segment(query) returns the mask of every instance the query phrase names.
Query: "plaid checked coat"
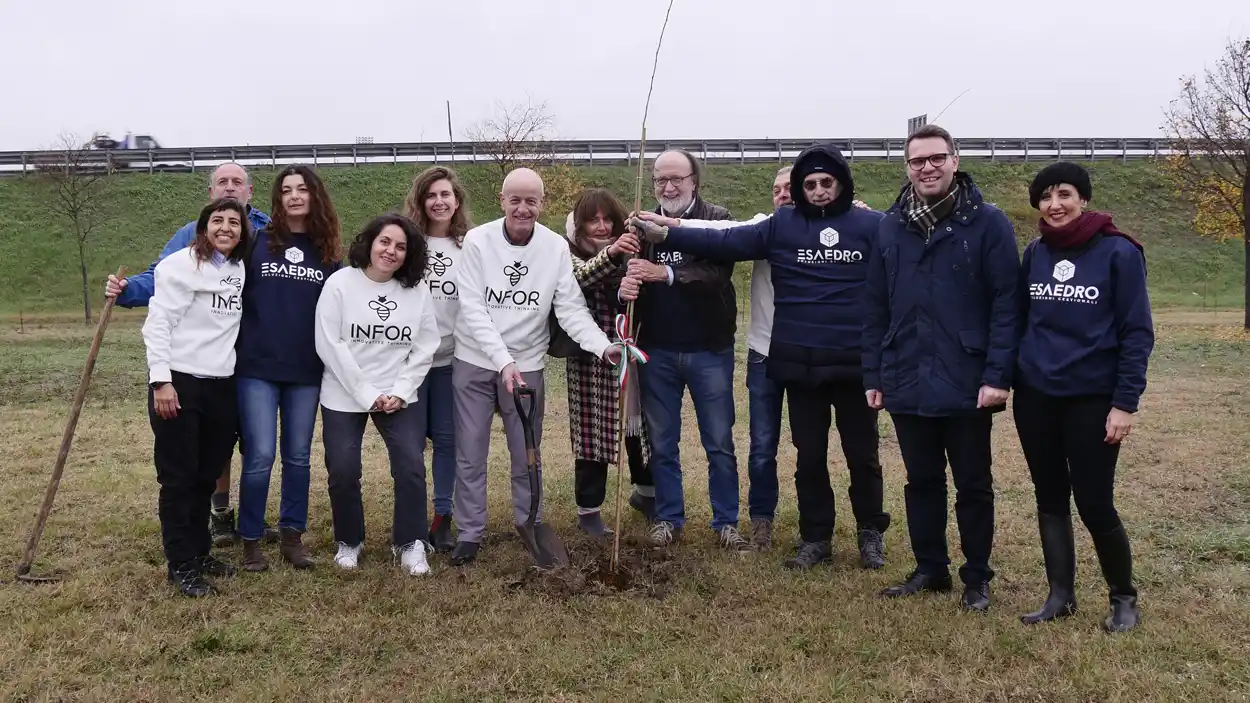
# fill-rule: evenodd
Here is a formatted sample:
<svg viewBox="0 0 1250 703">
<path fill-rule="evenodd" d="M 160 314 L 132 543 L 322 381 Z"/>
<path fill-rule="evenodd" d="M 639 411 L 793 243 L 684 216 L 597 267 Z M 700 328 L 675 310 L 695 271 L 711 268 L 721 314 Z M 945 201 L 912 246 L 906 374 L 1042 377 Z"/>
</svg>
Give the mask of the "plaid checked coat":
<svg viewBox="0 0 1250 703">
<path fill-rule="evenodd" d="M 566 359 L 566 374 L 571 442 L 574 458 L 615 464 L 619 441 L 617 433 L 619 425 L 619 379 L 611 366 L 582 350 Z M 624 312 L 624 306 L 617 301 L 617 294 L 622 267 L 610 259 L 606 249 L 588 260 L 573 244 L 574 233 L 570 215 L 568 232 L 574 275 L 580 285 L 590 313 L 610 339 L 615 339 L 614 321 L 617 314 Z M 641 432 L 644 465 L 649 459 L 649 448 L 645 420 Z"/>
</svg>

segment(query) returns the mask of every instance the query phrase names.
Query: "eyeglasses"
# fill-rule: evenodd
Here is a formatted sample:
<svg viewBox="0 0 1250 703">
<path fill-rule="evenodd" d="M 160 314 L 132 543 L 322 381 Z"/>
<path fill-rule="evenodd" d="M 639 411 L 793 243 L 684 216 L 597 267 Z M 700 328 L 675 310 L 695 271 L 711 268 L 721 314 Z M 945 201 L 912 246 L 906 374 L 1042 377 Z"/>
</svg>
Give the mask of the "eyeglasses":
<svg viewBox="0 0 1250 703">
<path fill-rule="evenodd" d="M 923 169 L 926 162 L 934 168 L 939 168 L 945 164 L 948 157 L 953 155 L 948 153 L 939 153 L 924 157 L 919 157 L 906 160 L 910 170 L 919 171 Z"/>
<path fill-rule="evenodd" d="M 678 185 L 687 179 L 693 177 L 693 174 L 686 174 L 688 175 L 677 177 L 669 177 L 653 178 L 654 185 L 661 187 L 665 187 L 670 184 L 674 185 Z"/>
<path fill-rule="evenodd" d="M 818 186 L 826 190 L 832 189 L 834 184 L 834 178 L 827 176 L 814 180 L 805 180 L 803 184 L 804 190 L 808 192 L 815 191 Z"/>
</svg>

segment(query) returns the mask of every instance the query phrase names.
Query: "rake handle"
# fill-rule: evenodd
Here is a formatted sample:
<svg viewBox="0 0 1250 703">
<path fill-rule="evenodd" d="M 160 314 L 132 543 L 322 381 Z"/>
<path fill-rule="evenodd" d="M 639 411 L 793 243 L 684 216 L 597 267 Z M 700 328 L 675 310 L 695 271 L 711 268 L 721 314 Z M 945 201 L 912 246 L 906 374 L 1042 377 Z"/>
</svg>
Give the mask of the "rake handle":
<svg viewBox="0 0 1250 703">
<path fill-rule="evenodd" d="M 81 376 L 79 385 L 71 405 L 70 415 L 65 426 L 60 446 L 49 482 L 22 560 L 18 565 L 16 572 L 18 577 L 27 575 L 30 571 L 38 544 L 42 535 L 58 489 L 91 379 L 95 364 L 116 298 L 110 296 L 103 306 L 86 363 Z M 124 277 L 126 267 L 119 267 L 116 277 L 120 279 Z"/>
</svg>

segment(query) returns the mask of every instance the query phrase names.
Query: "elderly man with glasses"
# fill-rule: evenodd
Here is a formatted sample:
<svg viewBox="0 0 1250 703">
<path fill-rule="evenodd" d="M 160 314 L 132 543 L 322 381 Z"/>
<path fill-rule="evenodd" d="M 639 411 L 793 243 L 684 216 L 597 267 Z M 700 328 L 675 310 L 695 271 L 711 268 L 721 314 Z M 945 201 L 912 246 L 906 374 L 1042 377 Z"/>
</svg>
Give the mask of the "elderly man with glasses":
<svg viewBox="0 0 1250 703">
<path fill-rule="evenodd" d="M 648 426 L 655 491 L 650 540 L 658 546 L 668 546 L 680 537 L 685 522 L 684 499 L 678 447 L 681 433 L 683 396 L 688 387 L 709 466 L 708 482 L 712 514 L 711 525 L 724 548 L 737 552 L 751 551 L 751 545 L 738 531 L 739 481 L 732 431 L 735 420 L 733 377 L 737 309 L 732 261 L 712 261 L 662 244 L 646 248 L 645 256 L 631 261 L 620 291 L 624 300 L 637 296 L 638 344 L 651 358 L 639 371 L 642 407 Z M 731 220 L 729 210 L 706 202 L 699 195 L 702 173 L 699 162 L 686 151 L 665 151 L 653 163 L 654 194 L 658 202 L 657 215 L 705 220 Z M 646 496 L 631 496 L 631 505 L 647 507 Z"/>
</svg>

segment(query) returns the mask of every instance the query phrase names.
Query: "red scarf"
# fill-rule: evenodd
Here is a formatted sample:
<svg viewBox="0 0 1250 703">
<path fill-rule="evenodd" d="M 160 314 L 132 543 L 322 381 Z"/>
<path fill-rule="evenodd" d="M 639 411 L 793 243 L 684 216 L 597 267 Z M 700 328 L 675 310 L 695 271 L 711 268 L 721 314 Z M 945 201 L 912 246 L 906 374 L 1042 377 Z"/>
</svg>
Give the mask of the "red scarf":
<svg viewBox="0 0 1250 703">
<path fill-rule="evenodd" d="M 1047 223 L 1043 218 L 1038 225 L 1043 243 L 1050 247 L 1060 249 L 1074 249 L 1085 245 L 1095 234 L 1100 233 L 1106 236 L 1117 236 L 1125 238 L 1144 253 L 1144 247 L 1132 237 L 1120 231 L 1115 227 L 1109 214 L 1087 210 L 1076 220 L 1060 227 L 1055 227 Z"/>
</svg>

